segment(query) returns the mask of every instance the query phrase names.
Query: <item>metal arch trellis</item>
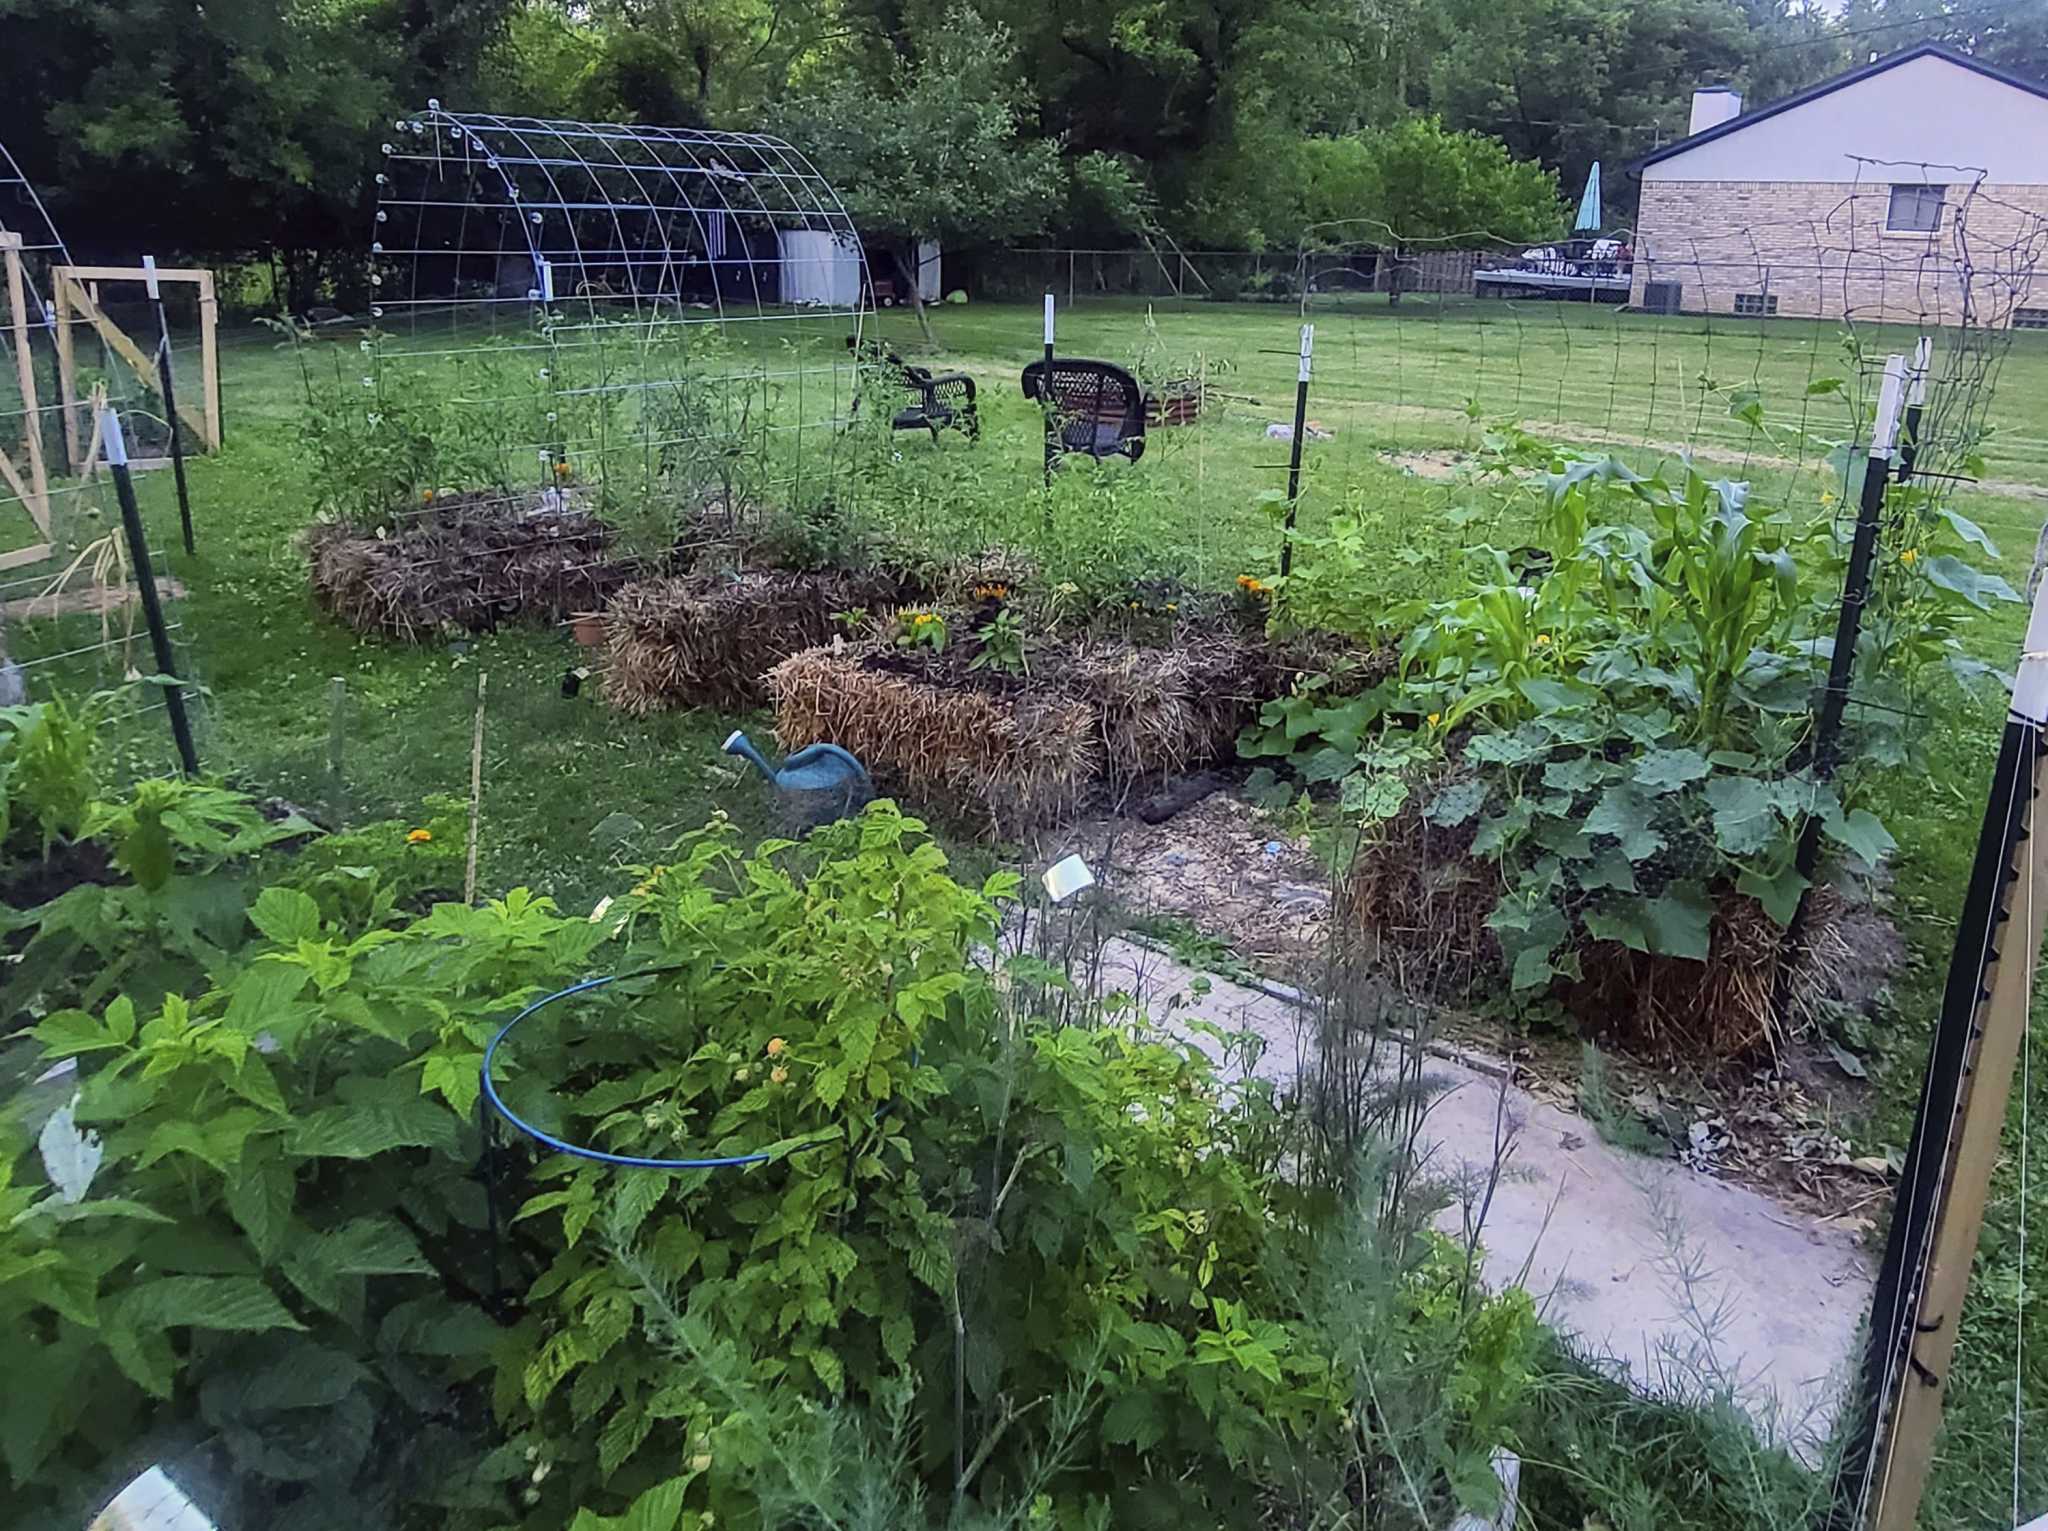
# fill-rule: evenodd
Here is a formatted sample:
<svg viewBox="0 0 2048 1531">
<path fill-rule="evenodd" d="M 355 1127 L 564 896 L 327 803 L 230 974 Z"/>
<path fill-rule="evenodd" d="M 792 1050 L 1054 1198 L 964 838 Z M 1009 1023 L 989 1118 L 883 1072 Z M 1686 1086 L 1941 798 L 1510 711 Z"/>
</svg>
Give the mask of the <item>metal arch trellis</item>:
<svg viewBox="0 0 2048 1531">
<path fill-rule="evenodd" d="M 641 515 L 648 557 L 672 543 L 676 514 L 713 504 L 730 513 L 846 505 L 846 438 L 873 301 L 860 239 L 838 195 L 796 147 L 770 135 L 451 112 L 435 104 L 396 122 L 377 181 L 365 410 L 373 427 L 423 390 L 470 455 L 497 463 L 496 484 L 420 482 L 419 491 L 496 489 L 509 509 L 561 491 L 613 522 Z"/>
</svg>

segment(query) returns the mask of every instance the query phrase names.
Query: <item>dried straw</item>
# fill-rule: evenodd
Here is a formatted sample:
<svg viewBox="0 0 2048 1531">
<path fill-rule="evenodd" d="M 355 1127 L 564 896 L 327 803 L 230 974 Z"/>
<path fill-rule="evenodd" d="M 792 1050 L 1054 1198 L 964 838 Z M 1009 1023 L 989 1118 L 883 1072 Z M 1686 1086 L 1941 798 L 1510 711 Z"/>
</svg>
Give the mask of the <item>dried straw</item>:
<svg viewBox="0 0 2048 1531">
<path fill-rule="evenodd" d="M 751 571 L 736 575 L 704 574 L 643 580 L 621 589 L 606 612 L 607 657 L 603 690 L 605 700 L 636 716 L 681 707 L 710 706 L 733 712 L 761 705 L 768 698 L 764 678 L 771 668 L 791 654 L 826 642 L 833 632 L 833 612 L 891 604 L 903 597 L 902 579 L 893 573 L 802 573 Z"/>
<path fill-rule="evenodd" d="M 346 522 L 321 522 L 305 535 L 314 596 L 325 608 L 353 630 L 422 643 L 451 630 L 481 632 L 518 619 L 557 621 L 578 610 L 595 609 L 631 575 L 633 565 L 603 558 L 614 537 L 613 529 L 590 513 L 555 502 L 470 495 L 446 498 L 403 529 L 386 536 L 367 535 Z"/>
<path fill-rule="evenodd" d="M 985 819 L 996 834 L 1013 835 L 1050 822 L 1073 810 L 1102 767 L 1096 717 L 1091 707 L 1048 688 L 1021 685 L 1001 691 L 946 686 L 881 667 L 882 645 L 872 642 L 835 648 L 814 648 L 785 659 L 768 674 L 779 742 L 787 750 L 826 740 L 853 751 L 882 781 L 944 809 Z"/>
</svg>

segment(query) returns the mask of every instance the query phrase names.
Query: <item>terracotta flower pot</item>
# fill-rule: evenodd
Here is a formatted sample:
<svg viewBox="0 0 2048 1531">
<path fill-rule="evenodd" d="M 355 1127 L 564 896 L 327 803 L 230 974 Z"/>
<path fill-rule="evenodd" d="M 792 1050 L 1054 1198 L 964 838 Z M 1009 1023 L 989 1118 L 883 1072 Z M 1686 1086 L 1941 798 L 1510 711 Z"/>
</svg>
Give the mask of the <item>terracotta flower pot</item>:
<svg viewBox="0 0 2048 1531">
<path fill-rule="evenodd" d="M 571 619 L 571 631 L 576 643 L 585 647 L 596 647 L 604 641 L 605 629 L 603 613 L 586 612 L 574 614 Z"/>
</svg>

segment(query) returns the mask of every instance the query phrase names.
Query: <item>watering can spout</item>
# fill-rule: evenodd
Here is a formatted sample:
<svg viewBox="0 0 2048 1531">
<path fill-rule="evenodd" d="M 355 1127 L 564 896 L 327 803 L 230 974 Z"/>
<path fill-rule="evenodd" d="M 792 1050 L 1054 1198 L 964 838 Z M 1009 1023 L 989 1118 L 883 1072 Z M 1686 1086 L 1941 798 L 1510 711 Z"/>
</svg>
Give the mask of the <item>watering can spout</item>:
<svg viewBox="0 0 2048 1531">
<path fill-rule="evenodd" d="M 741 730 L 735 730 L 724 740 L 723 749 L 725 753 L 739 756 L 750 762 L 763 778 L 773 783 L 776 779 L 776 770 Z"/>
</svg>

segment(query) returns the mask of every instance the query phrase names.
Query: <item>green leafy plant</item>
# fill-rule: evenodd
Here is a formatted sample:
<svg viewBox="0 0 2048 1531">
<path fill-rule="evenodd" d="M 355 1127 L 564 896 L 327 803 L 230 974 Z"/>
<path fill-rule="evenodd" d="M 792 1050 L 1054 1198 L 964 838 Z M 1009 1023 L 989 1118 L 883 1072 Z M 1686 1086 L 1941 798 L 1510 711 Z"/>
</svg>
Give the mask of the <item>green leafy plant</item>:
<svg viewBox="0 0 2048 1531">
<path fill-rule="evenodd" d="M 948 643 L 948 626 L 944 617 L 938 612 L 927 610 L 907 610 L 898 614 L 898 629 L 895 640 L 896 647 L 908 651 L 926 649 L 935 654 L 943 653 Z"/>
<path fill-rule="evenodd" d="M 980 645 L 969 665 L 970 670 L 991 669 L 1004 674 L 1029 675 L 1028 643 L 1022 618 L 1015 610 L 1006 607 L 989 618 L 976 632 Z"/>
</svg>

